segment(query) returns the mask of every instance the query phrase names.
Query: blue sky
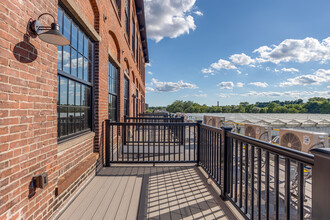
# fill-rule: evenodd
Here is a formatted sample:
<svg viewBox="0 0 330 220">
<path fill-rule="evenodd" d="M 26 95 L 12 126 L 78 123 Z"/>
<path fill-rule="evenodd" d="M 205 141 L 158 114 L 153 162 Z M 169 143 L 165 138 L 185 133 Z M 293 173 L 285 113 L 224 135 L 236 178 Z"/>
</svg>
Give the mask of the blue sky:
<svg viewBox="0 0 330 220">
<path fill-rule="evenodd" d="M 221 105 L 237 104 L 244 101 L 252 103 L 259 101 L 306 99 L 317 96 L 330 98 L 330 1 L 284 0 L 269 1 L 219 0 L 145 0 L 145 4 L 150 64 L 146 68 L 146 102 L 151 106 L 165 106 L 176 100 L 191 100 L 201 104 L 214 105 L 219 101 Z"/>
</svg>

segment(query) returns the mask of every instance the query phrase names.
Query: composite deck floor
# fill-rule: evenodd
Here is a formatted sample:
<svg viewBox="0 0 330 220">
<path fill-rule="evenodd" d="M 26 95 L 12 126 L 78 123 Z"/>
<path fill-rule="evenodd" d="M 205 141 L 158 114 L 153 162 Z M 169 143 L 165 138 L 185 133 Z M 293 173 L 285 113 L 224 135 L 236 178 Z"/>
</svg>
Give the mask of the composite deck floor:
<svg viewBox="0 0 330 220">
<path fill-rule="evenodd" d="M 223 201 L 218 197 L 213 188 L 209 186 L 197 167 L 193 166 L 140 166 L 136 167 L 132 166 L 122 166 L 118 167 L 103 168 L 81 192 L 62 214 L 59 219 L 71 220 L 80 219 L 126 219 L 130 220 L 137 219 L 230 219 L 237 219 Z"/>
</svg>

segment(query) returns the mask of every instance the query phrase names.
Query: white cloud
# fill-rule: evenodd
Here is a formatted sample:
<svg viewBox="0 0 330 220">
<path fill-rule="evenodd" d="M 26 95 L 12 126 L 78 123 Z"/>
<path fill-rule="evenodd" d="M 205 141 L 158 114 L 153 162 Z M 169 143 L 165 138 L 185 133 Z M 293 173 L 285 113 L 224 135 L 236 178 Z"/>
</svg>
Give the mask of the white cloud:
<svg viewBox="0 0 330 220">
<path fill-rule="evenodd" d="M 266 71 L 270 71 L 271 70 L 270 67 L 266 67 Z"/>
<path fill-rule="evenodd" d="M 237 69 L 235 65 L 234 65 L 229 61 L 221 59 L 219 59 L 218 62 L 214 63 L 211 64 L 211 66 L 212 68 L 217 70 L 224 69 L 228 70 L 233 69 Z"/>
<path fill-rule="evenodd" d="M 199 16 L 203 16 L 203 13 L 200 11 L 196 11 L 193 13 Z"/>
<path fill-rule="evenodd" d="M 150 87 L 146 87 L 145 90 L 147 92 L 151 92 L 155 91 L 154 88 Z"/>
<path fill-rule="evenodd" d="M 234 64 L 239 65 L 247 65 L 251 64 L 255 62 L 251 57 L 243 53 L 239 54 L 235 54 L 230 56 L 229 58 Z"/>
<path fill-rule="evenodd" d="M 232 89 L 234 87 L 234 83 L 230 81 L 228 82 L 222 82 L 217 85 L 219 87 L 222 89 Z"/>
<path fill-rule="evenodd" d="M 207 97 L 207 94 L 196 94 L 193 96 L 198 97 Z"/>
<path fill-rule="evenodd" d="M 229 98 L 229 97 L 237 95 L 236 93 L 220 93 L 217 95 L 221 98 Z"/>
<path fill-rule="evenodd" d="M 183 34 L 189 34 L 190 30 L 195 30 L 196 26 L 194 20 L 194 19 L 191 15 L 193 11 L 196 0 L 183 0 L 179 1 L 175 0 L 145 0 L 145 14 L 147 27 L 148 37 L 155 40 L 158 42 L 164 38 L 164 37 L 175 38 Z M 201 12 L 196 11 L 194 12 L 200 15 Z"/>
<path fill-rule="evenodd" d="M 237 73 L 239 74 L 243 73 L 239 70 L 237 70 Z"/>
<path fill-rule="evenodd" d="M 299 71 L 299 70 L 295 68 L 283 68 L 280 70 L 284 72 L 288 72 L 295 73 L 295 72 L 298 73 Z"/>
<path fill-rule="evenodd" d="M 296 99 L 301 98 L 306 99 L 317 96 L 326 98 L 330 97 L 330 91 L 295 91 L 277 92 L 272 91 L 266 92 L 262 92 L 250 91 L 249 93 L 241 94 L 242 96 L 246 96 L 265 97 L 284 97 L 282 96 L 294 98 Z"/>
<path fill-rule="evenodd" d="M 258 49 L 254 50 L 255 53 L 259 53 L 260 57 L 256 59 L 259 62 L 265 62 L 269 61 L 277 64 L 281 62 L 297 62 L 301 63 L 313 61 L 319 61 L 324 62 L 330 59 L 330 37 L 325 39 L 320 42 L 316 39 L 309 37 L 304 39 L 287 39 L 283 41 L 278 45 L 272 46 L 273 48 L 266 46 L 259 47 Z"/>
<path fill-rule="evenodd" d="M 327 86 L 328 89 L 330 89 L 330 86 Z"/>
<path fill-rule="evenodd" d="M 281 71 L 275 68 L 274 71 L 275 72 L 279 72 Z"/>
<path fill-rule="evenodd" d="M 203 74 L 209 74 L 214 75 L 214 70 L 211 68 L 204 68 L 201 70 Z"/>
<path fill-rule="evenodd" d="M 148 71 L 147 74 L 152 75 L 154 74 L 150 71 Z"/>
<path fill-rule="evenodd" d="M 266 96 L 266 97 L 268 96 L 275 97 L 283 95 L 283 93 L 279 92 L 261 92 L 251 91 L 249 92 L 241 95 L 244 96 L 262 96 L 262 97 Z"/>
<path fill-rule="evenodd" d="M 280 85 L 281 87 L 297 85 L 303 86 L 308 85 L 317 85 L 324 82 L 330 82 L 330 68 L 329 70 L 319 69 L 313 74 L 303 75 L 293 78 L 289 78 L 287 82 L 284 82 L 280 83 Z"/>
<path fill-rule="evenodd" d="M 197 85 L 189 83 L 184 82 L 181 80 L 177 82 L 164 82 L 158 81 L 158 80 L 153 78 L 151 81 L 151 84 L 155 87 L 154 91 L 159 92 L 175 92 L 184 89 L 188 88 L 189 89 L 196 89 L 198 88 Z"/>
<path fill-rule="evenodd" d="M 239 81 L 236 85 L 238 86 L 236 87 L 243 87 L 244 85 L 244 83 L 240 82 Z"/>
<path fill-rule="evenodd" d="M 151 63 L 145 63 L 145 67 L 151 67 Z"/>
<path fill-rule="evenodd" d="M 269 85 L 265 82 L 253 82 L 249 83 L 249 85 L 253 85 L 259 87 L 263 87 L 264 88 L 268 86 Z"/>
</svg>

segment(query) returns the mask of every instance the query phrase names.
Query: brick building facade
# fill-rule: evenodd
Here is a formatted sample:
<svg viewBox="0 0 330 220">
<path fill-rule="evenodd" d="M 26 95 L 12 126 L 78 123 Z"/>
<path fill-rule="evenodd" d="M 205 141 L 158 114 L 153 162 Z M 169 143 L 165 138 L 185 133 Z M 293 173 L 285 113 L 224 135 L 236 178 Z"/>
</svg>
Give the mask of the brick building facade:
<svg viewBox="0 0 330 220">
<path fill-rule="evenodd" d="M 148 53 L 144 14 L 143 0 L 9 0 L 0 2 L 0 177 L 0 219 L 45 219 L 54 218 L 95 174 L 97 168 L 103 165 L 104 139 L 104 121 L 109 118 L 116 121 L 123 121 L 125 115 L 134 116 L 144 111 L 145 83 L 145 62 L 148 62 Z M 44 12 L 50 13 L 58 21 L 61 31 L 72 43 L 68 46 L 57 46 L 45 43 L 35 36 L 30 36 L 27 26 L 29 21 L 37 19 Z M 44 188 L 34 188 L 32 178 L 46 172 L 49 184 Z M 51 17 L 43 15 L 40 19 L 44 25 L 52 23 Z"/>
</svg>

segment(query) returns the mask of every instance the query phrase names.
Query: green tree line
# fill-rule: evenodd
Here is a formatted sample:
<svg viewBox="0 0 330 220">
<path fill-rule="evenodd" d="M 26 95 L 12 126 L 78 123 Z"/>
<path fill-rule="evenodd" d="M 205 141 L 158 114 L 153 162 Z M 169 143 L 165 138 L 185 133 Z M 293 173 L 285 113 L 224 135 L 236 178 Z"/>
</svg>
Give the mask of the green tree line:
<svg viewBox="0 0 330 220">
<path fill-rule="evenodd" d="M 184 113 L 313 113 L 330 114 L 330 99 L 319 97 L 315 97 L 309 99 L 306 103 L 301 99 L 296 100 L 292 101 L 281 101 L 277 100 L 268 102 L 256 102 L 255 104 L 251 104 L 247 102 L 242 102 L 238 105 L 214 106 L 201 105 L 197 103 L 190 101 L 185 101 L 177 100 L 172 103 L 166 107 L 166 111 L 173 113 L 181 112 Z M 164 109 L 164 107 L 153 107 L 148 111 L 150 112 L 156 109 Z"/>
</svg>

